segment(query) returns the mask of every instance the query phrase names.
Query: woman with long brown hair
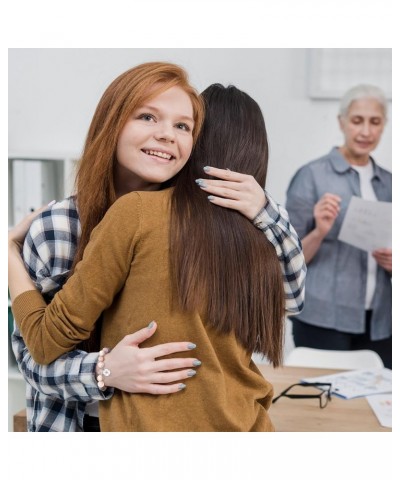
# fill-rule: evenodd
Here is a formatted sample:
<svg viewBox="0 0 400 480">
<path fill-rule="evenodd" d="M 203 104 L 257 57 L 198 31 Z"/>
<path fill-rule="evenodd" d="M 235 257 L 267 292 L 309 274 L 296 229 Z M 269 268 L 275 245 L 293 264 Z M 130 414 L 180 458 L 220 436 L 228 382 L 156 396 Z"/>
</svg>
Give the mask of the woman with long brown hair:
<svg viewBox="0 0 400 480">
<path fill-rule="evenodd" d="M 207 204 L 214 201 L 213 196 L 207 197 L 197 190 L 196 183 L 205 188 L 210 180 L 200 178 L 205 172 L 214 175 L 208 165 L 203 169 L 204 163 L 216 165 L 220 168 L 253 176 L 260 185 L 266 184 L 268 160 L 268 143 L 263 117 L 258 104 L 245 93 L 232 86 L 227 88 L 215 83 L 202 94 L 206 102 L 206 119 L 201 137 L 190 159 L 177 179 L 172 198 L 171 241 L 173 270 L 182 308 L 192 310 L 204 310 L 208 322 L 221 332 L 233 332 L 238 340 L 250 351 L 262 352 L 276 367 L 281 362 L 283 336 L 284 294 L 280 266 L 273 246 L 265 240 L 261 231 L 254 228 L 242 214 L 221 208 L 213 207 Z"/>
<path fill-rule="evenodd" d="M 272 388 L 259 372 L 251 360 L 253 350 L 263 352 L 275 366 L 281 361 L 285 296 L 281 269 L 274 248 L 266 241 L 262 232 L 257 230 L 240 214 L 214 207 L 200 190 L 187 188 L 187 179 L 197 175 L 201 162 L 228 168 L 234 165 L 261 182 L 265 179 L 268 157 L 266 134 L 262 114 L 254 100 L 233 87 L 227 89 L 215 84 L 204 93 L 207 104 L 207 120 L 201 143 L 196 148 L 191 162 L 186 163 L 182 183 L 177 180 L 175 187 L 153 192 L 134 192 L 124 196 L 114 203 L 93 233 L 82 260 L 69 280 L 47 308 L 32 284 L 24 279 L 11 241 L 10 264 L 10 288 L 16 320 L 35 359 L 46 364 L 89 336 L 98 317 L 103 310 L 102 344 L 112 346 L 131 329 L 143 323 L 144 319 L 157 318 L 164 327 L 157 332 L 157 342 L 192 335 L 203 361 L 201 376 L 179 395 L 153 397 L 116 392 L 110 401 L 100 403 L 100 420 L 103 431 L 182 431 L 217 430 L 263 431 L 273 429 L 267 413 L 272 396 Z M 107 349 L 100 351 L 98 367 L 100 385 L 113 375 Z M 213 149 L 216 137 L 226 148 L 230 144 L 232 148 Z M 222 118 L 214 114 L 224 111 Z M 153 344 L 154 337 L 146 343 Z"/>
</svg>

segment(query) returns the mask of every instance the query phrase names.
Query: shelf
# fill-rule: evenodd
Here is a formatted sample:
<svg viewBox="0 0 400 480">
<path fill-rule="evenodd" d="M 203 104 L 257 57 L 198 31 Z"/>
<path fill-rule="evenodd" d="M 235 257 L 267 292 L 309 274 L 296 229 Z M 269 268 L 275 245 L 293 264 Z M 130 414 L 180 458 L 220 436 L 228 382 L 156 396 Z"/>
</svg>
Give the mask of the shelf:
<svg viewBox="0 0 400 480">
<path fill-rule="evenodd" d="M 74 187 L 74 181 L 77 162 L 77 156 L 73 156 L 56 154 L 51 156 L 48 154 L 42 155 L 31 153 L 29 155 L 13 152 L 8 156 L 8 183 L 9 187 L 8 198 L 9 203 L 8 208 L 8 220 L 9 226 L 17 223 L 29 213 L 53 200 L 59 201 L 72 194 Z"/>
</svg>

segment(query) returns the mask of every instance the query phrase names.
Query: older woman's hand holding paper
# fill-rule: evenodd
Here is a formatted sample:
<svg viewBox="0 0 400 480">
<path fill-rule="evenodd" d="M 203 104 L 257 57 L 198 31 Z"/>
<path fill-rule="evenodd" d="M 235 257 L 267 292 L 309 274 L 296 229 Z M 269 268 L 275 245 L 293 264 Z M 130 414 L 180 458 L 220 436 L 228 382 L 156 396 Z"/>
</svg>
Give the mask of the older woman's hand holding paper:
<svg viewBox="0 0 400 480">
<path fill-rule="evenodd" d="M 380 248 L 382 249 L 377 249 L 372 252 L 372 255 L 378 264 L 388 272 L 391 274 L 392 272 L 392 249 L 390 248 Z"/>
</svg>

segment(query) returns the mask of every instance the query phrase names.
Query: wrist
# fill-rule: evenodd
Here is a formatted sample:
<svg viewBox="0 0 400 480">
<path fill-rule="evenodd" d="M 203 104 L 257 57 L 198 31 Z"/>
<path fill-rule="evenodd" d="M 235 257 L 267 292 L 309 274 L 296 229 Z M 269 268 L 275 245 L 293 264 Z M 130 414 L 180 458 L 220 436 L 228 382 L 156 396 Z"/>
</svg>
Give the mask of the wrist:
<svg viewBox="0 0 400 480">
<path fill-rule="evenodd" d="M 264 201 L 257 206 L 251 211 L 248 212 L 247 218 L 253 222 L 254 223 L 259 216 L 263 213 L 268 203 L 268 201 L 264 196 Z"/>
<path fill-rule="evenodd" d="M 311 234 L 315 241 L 322 242 L 327 234 L 328 232 L 321 230 L 317 227 L 315 227 L 315 228 L 311 233 Z"/>
<path fill-rule="evenodd" d="M 111 370 L 107 366 L 107 356 L 110 351 L 111 350 L 107 348 L 102 348 L 104 349 L 100 350 L 95 370 L 96 379 L 99 390 L 104 391 L 109 386 L 108 382 L 108 378 L 109 378 L 111 374 Z"/>
<path fill-rule="evenodd" d="M 258 212 L 256 216 L 251 220 L 254 226 L 258 228 L 259 229 L 263 229 L 268 227 L 271 223 L 275 223 L 275 219 L 271 216 L 268 210 L 267 210 L 270 204 L 269 203 L 267 199 L 264 205 Z"/>
</svg>

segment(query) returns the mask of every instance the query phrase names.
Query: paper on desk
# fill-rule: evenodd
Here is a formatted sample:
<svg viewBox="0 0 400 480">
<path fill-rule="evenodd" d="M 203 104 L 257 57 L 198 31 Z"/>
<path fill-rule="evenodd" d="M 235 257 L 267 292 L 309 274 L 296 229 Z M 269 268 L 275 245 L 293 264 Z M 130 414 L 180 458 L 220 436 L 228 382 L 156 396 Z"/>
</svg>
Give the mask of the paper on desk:
<svg viewBox="0 0 400 480">
<path fill-rule="evenodd" d="M 392 205 L 390 202 L 372 201 L 366 200 L 353 196 L 351 199 L 342 224 L 338 239 L 346 243 L 367 251 L 372 251 L 379 248 L 392 248 Z"/>
<path fill-rule="evenodd" d="M 392 426 L 392 394 L 380 394 L 376 395 L 368 396 L 367 399 L 370 406 L 374 412 L 381 426 L 391 428 Z"/>
<path fill-rule="evenodd" d="M 376 368 L 378 369 L 358 370 L 353 370 L 335 374 L 309 378 L 304 378 L 300 381 L 307 383 L 320 382 L 327 383 L 332 383 L 332 393 L 336 395 L 347 399 L 365 396 L 392 392 L 392 370 L 384 368 Z"/>
</svg>

